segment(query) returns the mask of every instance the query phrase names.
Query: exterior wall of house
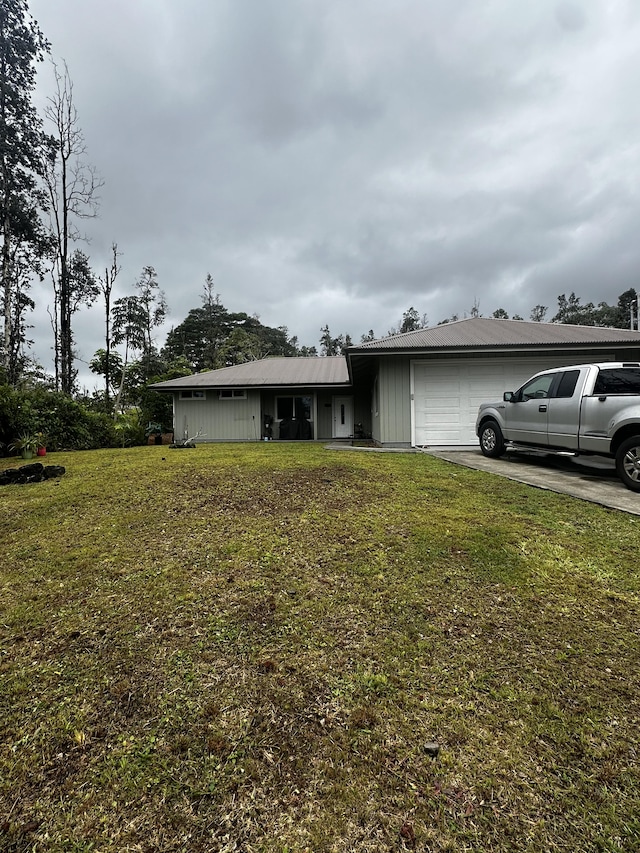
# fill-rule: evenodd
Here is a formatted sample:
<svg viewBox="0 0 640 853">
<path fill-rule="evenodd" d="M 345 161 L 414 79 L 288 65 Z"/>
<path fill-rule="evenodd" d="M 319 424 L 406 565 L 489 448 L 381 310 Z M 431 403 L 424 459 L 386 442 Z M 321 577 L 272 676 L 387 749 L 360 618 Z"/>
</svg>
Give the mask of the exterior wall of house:
<svg viewBox="0 0 640 853">
<path fill-rule="evenodd" d="M 173 395 L 175 440 L 179 441 L 187 436 L 192 437 L 200 430 L 203 434 L 202 441 L 254 441 L 262 439 L 265 430 L 264 417 L 269 414 L 274 420 L 272 430 L 274 439 L 279 439 L 279 423 L 275 420 L 277 412 L 276 398 L 291 396 L 310 396 L 313 400 L 311 421 L 314 440 L 328 440 L 332 439 L 333 419 L 332 401 L 337 392 L 333 389 L 319 390 L 303 388 L 276 390 L 247 389 L 245 398 L 220 399 L 217 390 L 207 390 L 203 399 L 181 399 L 179 393 Z M 354 407 L 355 422 L 363 423 L 363 428 L 369 430 L 370 417 L 366 411 L 366 422 L 361 408 Z M 352 394 L 351 389 L 340 392 L 347 396 Z"/>
<path fill-rule="evenodd" d="M 379 380 L 379 370 L 377 370 L 373 379 L 370 389 L 371 402 L 370 405 L 370 429 L 373 440 L 378 443 L 381 443 L 381 426 Z"/>
<path fill-rule="evenodd" d="M 314 399 L 312 422 L 314 439 L 329 440 L 332 436 L 332 399 L 335 394 L 334 390 L 316 390 L 305 388 L 276 390 L 247 389 L 247 399 L 220 399 L 216 390 L 206 390 L 204 399 L 181 399 L 179 394 L 174 394 L 174 427 L 176 440 L 182 439 L 186 431 L 191 436 L 199 430 L 206 434 L 205 441 L 236 441 L 259 440 L 264 434 L 264 419 L 267 414 L 275 419 L 277 412 L 276 397 L 309 396 Z M 277 440 L 279 431 L 278 422 L 274 420 L 273 437 Z"/>
<path fill-rule="evenodd" d="M 199 430 L 204 434 L 202 441 L 236 441 L 259 440 L 261 436 L 261 426 L 260 391 L 248 389 L 246 398 L 220 399 L 216 390 L 206 390 L 204 399 L 180 399 L 180 394 L 174 394 L 174 430 L 175 440 L 179 441 L 187 435 L 194 436 Z"/>
<path fill-rule="evenodd" d="M 365 387 L 354 389 L 354 420 L 355 424 L 361 424 L 364 435 L 368 436 L 372 435 L 372 408 L 371 387 Z"/>
<path fill-rule="evenodd" d="M 276 398 L 281 397 L 311 397 L 313 401 L 312 408 L 311 422 L 313 434 L 313 439 L 326 439 L 331 437 L 331 409 L 325 409 L 325 403 L 331 404 L 331 392 L 306 388 L 285 388 L 278 390 L 265 390 L 261 392 L 262 406 L 262 420 L 267 414 L 274 418 L 273 429 L 273 438 L 277 440 L 279 436 L 279 423 L 276 419 L 277 411 Z"/>
<path fill-rule="evenodd" d="M 374 439 L 383 445 L 403 447 L 411 445 L 410 358 L 391 356 L 380 360 L 379 364 L 377 393 L 378 399 L 378 416 L 374 412 L 372 427 Z"/>
</svg>

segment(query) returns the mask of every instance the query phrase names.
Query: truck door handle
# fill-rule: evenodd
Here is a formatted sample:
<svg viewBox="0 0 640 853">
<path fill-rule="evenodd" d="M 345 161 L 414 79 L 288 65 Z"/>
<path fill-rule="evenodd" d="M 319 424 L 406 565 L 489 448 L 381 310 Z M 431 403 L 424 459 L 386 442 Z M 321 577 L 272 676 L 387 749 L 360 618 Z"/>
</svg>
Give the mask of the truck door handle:
<svg viewBox="0 0 640 853">
<path fill-rule="evenodd" d="M 538 411 L 542 413 L 543 413 L 547 411 L 547 405 L 545 404 L 541 405 L 540 404 Z"/>
</svg>

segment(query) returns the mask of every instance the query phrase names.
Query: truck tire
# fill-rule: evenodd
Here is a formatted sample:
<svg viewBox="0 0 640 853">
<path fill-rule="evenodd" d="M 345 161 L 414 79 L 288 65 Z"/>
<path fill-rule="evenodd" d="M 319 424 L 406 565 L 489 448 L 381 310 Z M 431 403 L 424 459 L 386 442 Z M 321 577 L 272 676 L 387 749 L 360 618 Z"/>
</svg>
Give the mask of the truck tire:
<svg viewBox="0 0 640 853">
<path fill-rule="evenodd" d="M 503 436 L 499 425 L 493 420 L 488 420 L 481 427 L 479 438 L 481 451 L 486 457 L 493 458 L 497 458 L 503 455 L 505 450 L 505 445 Z"/>
<path fill-rule="evenodd" d="M 618 449 L 615 457 L 617 474 L 625 486 L 630 490 L 640 492 L 640 435 L 631 437 L 623 442 Z"/>
</svg>

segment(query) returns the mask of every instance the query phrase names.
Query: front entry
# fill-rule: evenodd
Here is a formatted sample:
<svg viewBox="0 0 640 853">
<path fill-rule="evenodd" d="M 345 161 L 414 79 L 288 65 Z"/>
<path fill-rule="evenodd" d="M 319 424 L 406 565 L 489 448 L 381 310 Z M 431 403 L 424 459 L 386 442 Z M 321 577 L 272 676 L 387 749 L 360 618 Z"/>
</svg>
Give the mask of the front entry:
<svg viewBox="0 0 640 853">
<path fill-rule="evenodd" d="M 335 396 L 332 402 L 333 424 L 333 438 L 348 438 L 353 436 L 353 397 Z"/>
</svg>

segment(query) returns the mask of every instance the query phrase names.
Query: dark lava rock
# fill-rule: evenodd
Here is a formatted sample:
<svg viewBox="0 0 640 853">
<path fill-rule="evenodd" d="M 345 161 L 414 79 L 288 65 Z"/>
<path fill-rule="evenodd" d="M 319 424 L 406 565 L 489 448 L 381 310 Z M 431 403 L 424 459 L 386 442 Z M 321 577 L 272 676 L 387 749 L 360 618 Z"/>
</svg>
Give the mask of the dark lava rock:
<svg viewBox="0 0 640 853">
<path fill-rule="evenodd" d="M 65 467 L 57 465 L 49 465 L 45 467 L 42 463 L 36 462 L 16 468 L 6 469 L 0 473 L 0 485 L 23 484 L 39 482 L 50 479 L 62 476 L 65 472 Z"/>
</svg>

